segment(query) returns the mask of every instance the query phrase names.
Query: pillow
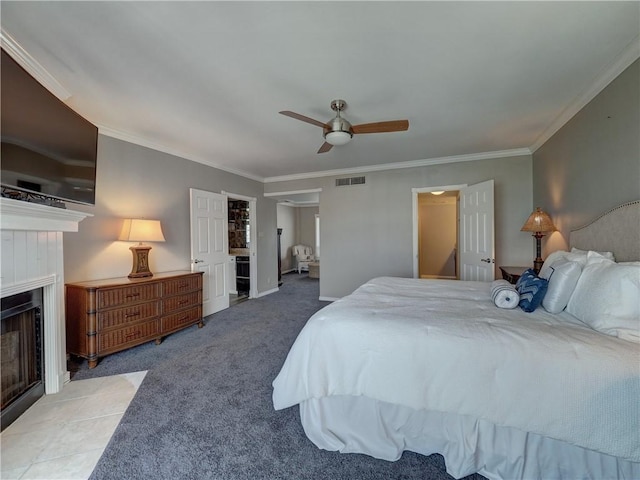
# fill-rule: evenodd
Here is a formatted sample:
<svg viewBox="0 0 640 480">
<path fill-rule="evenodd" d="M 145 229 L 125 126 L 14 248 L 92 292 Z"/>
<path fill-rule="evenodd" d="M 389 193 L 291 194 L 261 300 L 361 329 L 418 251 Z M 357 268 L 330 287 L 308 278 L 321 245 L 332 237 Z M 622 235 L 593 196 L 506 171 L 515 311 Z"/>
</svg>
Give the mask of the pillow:
<svg viewBox="0 0 640 480">
<path fill-rule="evenodd" d="M 516 289 L 520 296 L 519 307 L 526 312 L 532 312 L 541 304 L 548 287 L 548 282 L 546 279 L 538 277 L 533 269 L 528 269 L 521 275 L 516 284 Z"/>
<path fill-rule="evenodd" d="M 587 264 L 588 256 L 589 254 L 603 257 L 610 260 L 615 260 L 612 252 L 604 252 L 588 251 L 572 248 L 571 252 L 563 251 L 561 250 L 552 252 L 545 260 L 543 266 L 541 267 L 539 275 L 547 279 L 552 273 L 547 269 L 557 261 L 573 261 L 578 263 L 583 267 Z"/>
<path fill-rule="evenodd" d="M 559 250 L 552 253 L 546 258 L 540 270 L 539 275 L 544 278 L 549 278 L 552 272 L 549 270 L 552 265 L 557 262 L 561 262 L 572 261 L 577 263 L 583 268 L 587 262 L 587 253 L 570 252 Z"/>
<path fill-rule="evenodd" d="M 571 248 L 571 253 L 581 254 L 596 253 L 612 261 L 616 261 L 613 253 L 612 252 L 602 251 L 603 252 L 595 251 L 587 251 L 579 249 L 575 248 Z"/>
<path fill-rule="evenodd" d="M 491 297 L 495 305 L 500 308 L 514 309 L 518 306 L 520 298 L 518 293 L 515 287 L 507 281 L 503 279 L 492 281 L 491 288 Z"/>
<path fill-rule="evenodd" d="M 600 260 L 591 262 L 584 268 L 566 308 L 568 312 L 594 329 L 606 334 L 619 337 L 623 339 L 640 343 L 640 265 L 621 265 L 609 260 Z"/>
<path fill-rule="evenodd" d="M 540 277 L 548 280 L 548 288 L 542 302 L 544 309 L 550 313 L 559 313 L 564 310 L 576 286 L 583 268 L 578 262 L 561 260 L 553 263 L 546 272 L 548 276 L 545 276 L 541 270 Z"/>
</svg>

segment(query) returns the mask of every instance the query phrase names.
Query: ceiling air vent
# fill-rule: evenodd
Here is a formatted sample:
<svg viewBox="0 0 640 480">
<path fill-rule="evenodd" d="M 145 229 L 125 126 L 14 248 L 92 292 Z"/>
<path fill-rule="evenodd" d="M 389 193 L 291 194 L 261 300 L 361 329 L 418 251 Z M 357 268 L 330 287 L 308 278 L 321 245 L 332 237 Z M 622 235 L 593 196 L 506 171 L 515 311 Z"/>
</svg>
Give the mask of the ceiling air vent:
<svg viewBox="0 0 640 480">
<path fill-rule="evenodd" d="M 365 184 L 365 179 L 364 175 L 359 177 L 344 178 L 336 179 L 335 181 L 335 185 L 338 186 L 361 185 Z"/>
</svg>

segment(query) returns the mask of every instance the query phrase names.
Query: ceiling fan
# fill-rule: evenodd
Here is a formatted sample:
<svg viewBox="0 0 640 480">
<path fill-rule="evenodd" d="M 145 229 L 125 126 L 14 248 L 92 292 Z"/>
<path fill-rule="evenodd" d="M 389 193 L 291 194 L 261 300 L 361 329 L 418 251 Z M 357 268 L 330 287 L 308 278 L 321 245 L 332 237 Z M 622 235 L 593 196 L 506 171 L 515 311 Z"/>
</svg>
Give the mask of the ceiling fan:
<svg viewBox="0 0 640 480">
<path fill-rule="evenodd" d="M 336 112 L 336 117 L 325 123 L 291 111 L 279 111 L 280 114 L 323 128 L 323 136 L 325 141 L 318 151 L 317 154 L 328 152 L 335 145 L 343 145 L 349 142 L 354 134 L 362 134 L 404 131 L 408 130 L 409 124 L 408 120 L 399 120 L 378 122 L 355 125 L 351 125 L 348 121 L 341 116 L 341 112 L 346 109 L 347 103 L 343 100 L 338 99 L 331 102 L 331 109 Z"/>
</svg>

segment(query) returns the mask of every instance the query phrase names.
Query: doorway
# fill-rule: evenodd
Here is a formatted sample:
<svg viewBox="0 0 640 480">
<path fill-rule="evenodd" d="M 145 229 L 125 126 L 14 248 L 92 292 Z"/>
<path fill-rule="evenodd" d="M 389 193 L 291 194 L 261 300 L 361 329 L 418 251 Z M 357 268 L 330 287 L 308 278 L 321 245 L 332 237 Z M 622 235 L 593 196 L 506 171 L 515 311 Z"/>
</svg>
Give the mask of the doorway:
<svg viewBox="0 0 640 480">
<path fill-rule="evenodd" d="M 250 205 L 248 201 L 235 199 L 228 199 L 228 227 L 229 259 L 230 263 L 229 274 L 229 301 L 231 306 L 249 298 L 251 282 L 250 269 L 250 246 L 251 242 L 250 237 L 251 229 L 250 220 Z"/>
<path fill-rule="evenodd" d="M 230 306 L 248 299 L 258 297 L 257 282 L 257 203 L 256 198 L 223 191 L 228 198 L 228 228 L 229 296 Z"/>
<path fill-rule="evenodd" d="M 472 185 L 457 185 L 434 187 L 412 188 L 413 219 L 413 278 L 420 278 L 419 220 L 418 211 L 418 196 L 423 193 L 440 192 L 455 192 L 458 199 L 456 204 L 457 240 L 455 251 L 456 278 L 461 280 L 484 281 L 492 281 L 495 277 L 494 215 L 494 183 L 493 179 Z"/>
<path fill-rule="evenodd" d="M 231 272 L 236 273 L 235 256 L 230 255 L 229 240 L 229 199 L 246 201 L 249 206 L 246 234 L 249 242 L 243 257 L 248 258 L 249 274 L 248 298 L 257 298 L 257 284 L 256 199 L 226 192 L 216 193 L 194 189 L 190 190 L 191 228 L 191 262 L 193 271 L 203 271 L 203 317 L 230 307 L 230 283 Z M 243 262 L 243 268 L 246 268 L 247 262 Z M 245 277 L 246 270 L 242 270 Z M 230 258 L 234 259 L 233 265 Z"/>
<path fill-rule="evenodd" d="M 419 278 L 434 279 L 458 279 L 457 245 L 458 231 L 458 212 L 459 190 L 418 193 L 418 248 L 419 256 L 418 260 Z"/>
</svg>

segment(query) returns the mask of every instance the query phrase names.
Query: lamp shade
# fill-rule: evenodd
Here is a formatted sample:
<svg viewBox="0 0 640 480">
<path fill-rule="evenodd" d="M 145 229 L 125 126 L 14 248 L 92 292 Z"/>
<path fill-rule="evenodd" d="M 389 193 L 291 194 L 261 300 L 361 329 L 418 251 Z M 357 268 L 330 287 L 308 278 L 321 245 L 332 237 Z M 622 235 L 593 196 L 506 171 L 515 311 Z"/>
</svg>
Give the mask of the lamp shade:
<svg viewBox="0 0 640 480">
<path fill-rule="evenodd" d="M 164 242 L 165 240 L 159 220 L 135 219 L 125 219 L 119 240 L 126 241 L 149 242 Z"/>
<path fill-rule="evenodd" d="M 540 209 L 538 206 L 535 211 L 531 214 L 521 229 L 521 231 L 534 232 L 551 232 L 557 230 L 548 214 Z"/>
<path fill-rule="evenodd" d="M 349 142 L 352 138 L 352 134 L 346 131 L 334 131 L 326 134 L 325 137 L 326 142 L 332 145 L 337 146 L 343 145 Z"/>
</svg>

